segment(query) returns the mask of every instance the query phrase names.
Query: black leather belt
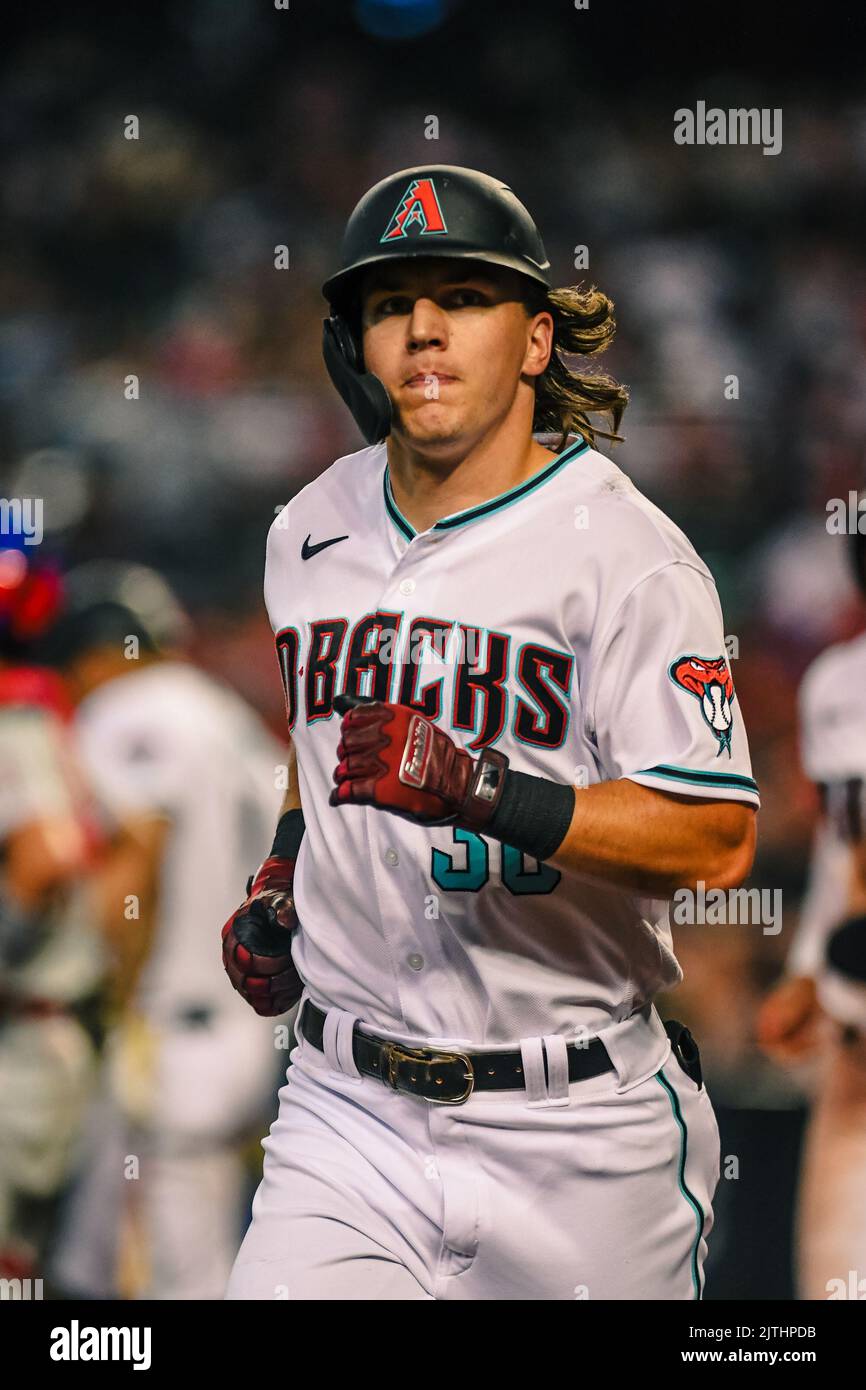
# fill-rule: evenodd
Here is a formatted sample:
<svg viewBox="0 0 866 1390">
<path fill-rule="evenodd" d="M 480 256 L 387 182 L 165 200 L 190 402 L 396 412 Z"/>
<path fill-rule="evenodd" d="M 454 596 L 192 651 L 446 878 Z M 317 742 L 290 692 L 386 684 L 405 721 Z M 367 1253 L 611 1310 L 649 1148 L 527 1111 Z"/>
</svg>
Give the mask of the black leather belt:
<svg viewBox="0 0 866 1390">
<path fill-rule="evenodd" d="M 431 1047 L 412 1048 L 390 1040 L 361 1032 L 357 1023 L 353 1030 L 352 1053 L 360 1074 L 378 1078 L 393 1089 L 415 1095 L 434 1103 L 463 1104 L 473 1091 L 522 1089 L 525 1085 L 521 1052 L 467 1052 Z M 589 1078 L 613 1069 L 613 1064 L 601 1040 L 595 1037 L 584 1045 L 567 1043 L 569 1082 Z M 326 1014 L 308 998 L 302 1007 L 299 1026 L 302 1036 L 320 1051 L 324 1051 L 323 1038 Z M 547 1077 L 547 1057 L 543 1061 Z"/>
</svg>

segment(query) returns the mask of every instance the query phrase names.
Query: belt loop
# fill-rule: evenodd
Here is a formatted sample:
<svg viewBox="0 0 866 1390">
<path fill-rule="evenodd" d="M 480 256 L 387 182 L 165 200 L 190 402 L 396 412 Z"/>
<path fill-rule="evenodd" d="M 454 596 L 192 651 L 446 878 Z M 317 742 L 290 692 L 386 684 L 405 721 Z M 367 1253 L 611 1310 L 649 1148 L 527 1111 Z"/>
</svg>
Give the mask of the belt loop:
<svg viewBox="0 0 866 1390">
<path fill-rule="evenodd" d="M 563 1035 L 544 1035 L 543 1041 L 547 1058 L 548 1072 L 548 1103 L 552 1106 L 567 1106 L 569 1102 L 569 1074 L 567 1044 Z"/>
<path fill-rule="evenodd" d="M 671 1050 L 670 1041 L 655 1006 L 650 1002 L 626 1019 L 605 1029 L 599 1034 L 614 1065 L 617 1076 L 616 1093 L 621 1094 L 634 1088 L 656 1073 L 667 1061 Z"/>
<path fill-rule="evenodd" d="M 336 1040 L 336 1050 L 341 1072 L 346 1077 L 360 1084 L 363 1079 L 355 1061 L 353 1053 L 353 1044 L 354 1028 L 357 1021 L 356 1017 L 347 1012 L 341 1012 L 338 1022 L 338 1028 Z"/>
<path fill-rule="evenodd" d="M 536 1107 L 546 1105 L 548 1100 L 544 1064 L 542 1037 L 530 1037 L 520 1040 L 520 1047 L 525 1085 L 527 1106 Z"/>
<path fill-rule="evenodd" d="M 334 1007 L 327 1010 L 323 1031 L 323 1051 L 332 1073 L 361 1083 L 362 1078 L 354 1059 L 352 1047 L 354 1028 L 357 1018 L 344 1010 Z"/>
</svg>

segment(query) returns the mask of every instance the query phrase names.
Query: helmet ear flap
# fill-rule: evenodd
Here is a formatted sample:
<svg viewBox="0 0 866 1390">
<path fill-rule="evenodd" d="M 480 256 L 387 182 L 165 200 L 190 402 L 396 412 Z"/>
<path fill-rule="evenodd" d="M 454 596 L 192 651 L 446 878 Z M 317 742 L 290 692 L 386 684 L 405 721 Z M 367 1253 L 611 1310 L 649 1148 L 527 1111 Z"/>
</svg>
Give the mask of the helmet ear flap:
<svg viewBox="0 0 866 1390">
<path fill-rule="evenodd" d="M 378 377 L 364 370 L 360 346 L 347 321 L 339 314 L 334 314 L 323 320 L 323 357 L 330 376 L 338 392 L 349 408 L 367 444 L 372 445 L 384 439 L 390 432 L 392 420 L 392 407 L 387 391 Z"/>
<path fill-rule="evenodd" d="M 345 317 L 340 314 L 332 314 L 329 320 L 335 344 L 349 366 L 356 371 L 362 371 L 362 356 L 357 339 Z"/>
</svg>

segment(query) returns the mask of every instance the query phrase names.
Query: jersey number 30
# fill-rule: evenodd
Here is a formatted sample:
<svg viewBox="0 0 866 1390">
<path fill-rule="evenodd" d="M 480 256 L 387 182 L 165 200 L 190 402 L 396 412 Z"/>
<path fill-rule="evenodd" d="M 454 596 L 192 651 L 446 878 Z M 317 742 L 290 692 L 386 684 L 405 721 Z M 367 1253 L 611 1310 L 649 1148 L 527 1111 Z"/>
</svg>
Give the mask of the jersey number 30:
<svg viewBox="0 0 866 1390">
<path fill-rule="evenodd" d="M 486 840 L 475 832 L 454 828 L 455 852 L 450 854 L 433 847 L 431 873 L 434 882 L 444 891 L 479 892 L 490 879 L 490 846 Z M 513 895 L 550 893 L 560 881 L 560 872 L 508 845 L 501 844 L 501 882 Z M 526 862 L 536 867 L 527 870 Z"/>
</svg>

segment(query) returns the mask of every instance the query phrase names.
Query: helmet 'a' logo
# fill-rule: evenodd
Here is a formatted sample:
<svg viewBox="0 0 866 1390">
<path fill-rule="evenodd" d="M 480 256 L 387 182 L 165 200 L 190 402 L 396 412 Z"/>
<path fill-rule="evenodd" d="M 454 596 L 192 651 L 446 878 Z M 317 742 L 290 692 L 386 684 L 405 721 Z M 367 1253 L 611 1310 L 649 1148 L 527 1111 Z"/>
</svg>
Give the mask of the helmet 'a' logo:
<svg viewBox="0 0 866 1390">
<path fill-rule="evenodd" d="M 731 741 L 733 714 L 731 706 L 735 696 L 733 681 L 725 658 L 708 659 L 693 655 L 683 655 L 670 664 L 668 673 L 673 683 L 699 700 L 703 717 L 718 742 L 717 757 L 725 749 L 731 758 Z"/>
<path fill-rule="evenodd" d="M 411 232 L 420 235 L 432 235 L 447 234 L 447 229 L 433 181 L 428 176 L 411 181 L 398 203 L 380 242 L 389 243 L 405 237 Z"/>
</svg>

